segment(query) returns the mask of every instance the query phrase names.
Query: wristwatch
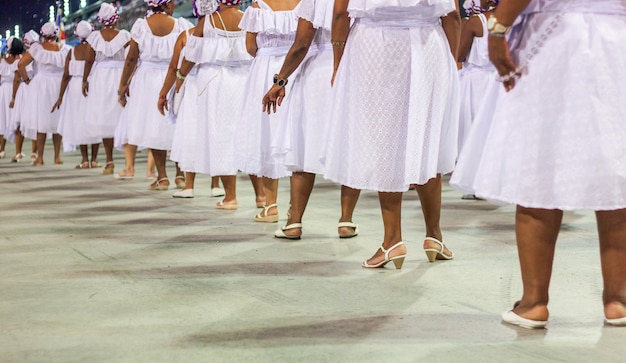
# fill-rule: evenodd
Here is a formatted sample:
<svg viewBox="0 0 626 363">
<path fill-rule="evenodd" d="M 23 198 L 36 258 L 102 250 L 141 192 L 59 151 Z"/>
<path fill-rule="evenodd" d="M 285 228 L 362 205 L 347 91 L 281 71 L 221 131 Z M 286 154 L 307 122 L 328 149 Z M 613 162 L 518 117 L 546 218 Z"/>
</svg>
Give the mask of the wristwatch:
<svg viewBox="0 0 626 363">
<path fill-rule="evenodd" d="M 492 14 L 488 19 L 487 24 L 487 30 L 488 28 L 489 35 L 496 37 L 505 37 L 509 30 L 510 30 L 511 26 L 506 26 L 499 23 L 498 22 L 497 18 Z"/>
<path fill-rule="evenodd" d="M 283 87 L 287 85 L 288 81 L 288 79 L 284 78 L 279 78 L 279 75 L 277 74 L 276 73 L 273 77 L 273 81 L 274 85 L 276 85 L 280 87 Z"/>
</svg>

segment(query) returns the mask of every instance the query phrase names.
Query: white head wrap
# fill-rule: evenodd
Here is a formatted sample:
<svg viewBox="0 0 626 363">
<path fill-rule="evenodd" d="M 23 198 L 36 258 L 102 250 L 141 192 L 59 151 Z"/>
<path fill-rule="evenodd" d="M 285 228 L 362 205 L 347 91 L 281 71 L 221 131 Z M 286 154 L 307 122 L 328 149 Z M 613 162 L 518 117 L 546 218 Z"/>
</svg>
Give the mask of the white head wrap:
<svg viewBox="0 0 626 363">
<path fill-rule="evenodd" d="M 114 23 L 119 17 L 118 9 L 112 5 L 108 3 L 102 3 L 102 4 L 98 13 L 98 19 L 102 24 L 108 25 Z"/>
<path fill-rule="evenodd" d="M 11 49 L 12 43 L 15 38 L 16 37 L 12 36 L 8 38 L 6 42 L 6 48 L 7 52 Z"/>
<path fill-rule="evenodd" d="M 150 7 L 157 7 L 161 5 L 163 5 L 173 0 L 144 0 L 145 3 Z"/>
<path fill-rule="evenodd" d="M 39 34 L 33 30 L 31 30 L 25 34 L 24 37 L 24 41 L 27 46 L 29 46 L 34 43 L 39 41 Z"/>
<path fill-rule="evenodd" d="M 83 20 L 83 21 L 79 22 L 76 27 L 75 30 L 75 34 L 81 39 L 85 39 L 90 35 L 93 30 L 93 26 L 88 22 Z"/>
<path fill-rule="evenodd" d="M 53 22 L 46 22 L 41 28 L 40 32 L 42 36 L 47 37 L 52 37 L 56 36 L 59 30 L 58 26 Z"/>
<path fill-rule="evenodd" d="M 219 6 L 216 0 L 195 0 L 192 5 L 194 12 L 196 16 L 203 16 L 212 14 L 217 10 Z"/>
</svg>

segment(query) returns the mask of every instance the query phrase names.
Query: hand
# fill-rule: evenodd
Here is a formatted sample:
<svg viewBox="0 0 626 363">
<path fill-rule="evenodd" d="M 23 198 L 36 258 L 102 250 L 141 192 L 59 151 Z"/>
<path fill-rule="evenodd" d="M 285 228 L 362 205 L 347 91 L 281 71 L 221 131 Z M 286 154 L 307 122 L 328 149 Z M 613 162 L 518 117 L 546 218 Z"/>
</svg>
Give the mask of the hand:
<svg viewBox="0 0 626 363">
<path fill-rule="evenodd" d="M 59 98 L 56 102 L 52 108 L 51 113 L 52 113 L 59 109 L 61 104 L 62 104 L 62 99 Z"/>
<path fill-rule="evenodd" d="M 281 106 L 283 100 L 286 94 L 284 87 L 276 86 L 278 85 L 273 85 L 271 89 L 267 92 L 262 101 L 263 105 L 263 112 L 267 112 L 268 116 L 272 111 L 276 114 L 277 106 Z"/>
<path fill-rule="evenodd" d="M 169 111 L 167 97 L 164 95 L 160 95 L 158 100 L 157 107 L 159 111 L 162 115 L 165 115 L 165 111 Z"/>
<path fill-rule="evenodd" d="M 515 78 L 521 76 L 520 72 L 516 72 L 516 67 L 510 55 L 508 43 L 504 37 L 499 37 L 489 36 L 488 40 L 489 50 L 489 58 L 497 70 L 498 74 L 502 77 L 510 74 L 514 74 L 516 75 L 502 82 L 507 92 L 511 90 L 515 87 Z"/>
<path fill-rule="evenodd" d="M 184 83 L 184 80 L 178 79 L 178 78 L 176 79 L 175 90 L 177 94 L 179 92 L 181 88 Z"/>
<path fill-rule="evenodd" d="M 89 86 L 89 82 L 84 81 L 82 85 L 82 92 L 84 97 L 86 97 L 88 96 Z"/>
<path fill-rule="evenodd" d="M 124 108 L 127 102 L 127 98 L 129 95 L 129 90 L 127 84 L 126 86 L 122 86 L 118 91 L 118 101 L 122 106 Z"/>
<path fill-rule="evenodd" d="M 13 99 L 11 99 L 9 104 L 9 108 L 12 109 L 14 108 L 15 100 Z"/>
</svg>

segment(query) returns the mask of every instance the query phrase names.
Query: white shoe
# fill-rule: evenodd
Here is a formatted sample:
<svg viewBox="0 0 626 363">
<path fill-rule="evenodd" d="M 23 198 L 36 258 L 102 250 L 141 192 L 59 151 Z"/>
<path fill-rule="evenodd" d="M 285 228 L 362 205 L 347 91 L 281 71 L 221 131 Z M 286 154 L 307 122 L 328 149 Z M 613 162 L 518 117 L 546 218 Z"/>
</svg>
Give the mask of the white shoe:
<svg viewBox="0 0 626 363">
<path fill-rule="evenodd" d="M 626 317 L 621 317 L 623 318 L 610 319 L 606 319 L 605 317 L 605 323 L 612 326 L 625 327 L 626 325 Z"/>
<path fill-rule="evenodd" d="M 0 151 L 0 159 L 1 159 L 5 158 L 6 154 L 5 151 Z"/>
<path fill-rule="evenodd" d="M 220 197 L 225 195 L 225 191 L 223 189 L 219 188 L 212 188 L 211 193 L 212 197 Z"/>
<path fill-rule="evenodd" d="M 194 198 L 194 193 L 193 189 L 183 189 L 185 190 L 180 190 L 174 193 L 173 196 L 175 198 Z"/>
<path fill-rule="evenodd" d="M 501 317 L 504 322 L 509 324 L 514 325 L 528 329 L 544 329 L 548 322 L 546 321 L 539 321 L 527 319 L 520 316 L 513 312 L 513 310 L 509 310 L 502 313 Z"/>
</svg>

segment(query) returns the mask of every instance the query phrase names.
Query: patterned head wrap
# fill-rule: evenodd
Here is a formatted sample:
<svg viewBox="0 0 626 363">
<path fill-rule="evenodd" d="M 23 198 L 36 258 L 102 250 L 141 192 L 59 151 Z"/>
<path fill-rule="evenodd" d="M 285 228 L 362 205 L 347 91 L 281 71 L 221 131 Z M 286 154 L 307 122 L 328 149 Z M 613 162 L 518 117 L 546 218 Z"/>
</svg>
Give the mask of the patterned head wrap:
<svg viewBox="0 0 626 363">
<path fill-rule="evenodd" d="M 56 37 L 59 31 L 59 27 L 53 22 L 47 22 L 41 27 L 40 34 L 45 37 L 52 38 L 52 37 Z"/>
<path fill-rule="evenodd" d="M 149 7 L 154 8 L 164 5 L 173 0 L 144 0 L 144 1 Z"/>
<path fill-rule="evenodd" d="M 214 0 L 194 0 L 192 4 L 192 9 L 194 16 L 199 17 L 211 14 L 218 10 L 218 3 Z"/>
<path fill-rule="evenodd" d="M 93 25 L 88 22 L 83 20 L 76 25 L 75 32 L 76 36 L 83 40 L 87 38 L 91 33 L 93 30 Z"/>
<path fill-rule="evenodd" d="M 480 0 L 479 0 L 477 5 L 475 0 L 466 0 L 463 5 L 463 7 L 465 10 L 466 15 L 469 16 L 474 13 L 475 14 L 482 13 L 486 11 L 493 9 L 491 8 L 487 9 L 483 9 L 480 4 Z M 499 0 L 492 0 L 493 3 L 497 5 L 499 2 Z"/>
<path fill-rule="evenodd" d="M 241 2 L 241 0 L 216 0 L 220 3 L 226 5 L 239 5 Z"/>
<path fill-rule="evenodd" d="M 118 8 L 108 3 L 102 3 L 102 4 L 98 13 L 98 17 L 97 18 L 99 22 L 105 26 L 111 25 L 115 23 L 119 20 L 119 12 Z"/>
<path fill-rule="evenodd" d="M 39 41 L 39 35 L 34 30 L 30 30 L 30 31 L 25 34 L 24 33 L 23 40 L 26 46 L 30 47 L 33 43 L 35 43 Z"/>
</svg>

